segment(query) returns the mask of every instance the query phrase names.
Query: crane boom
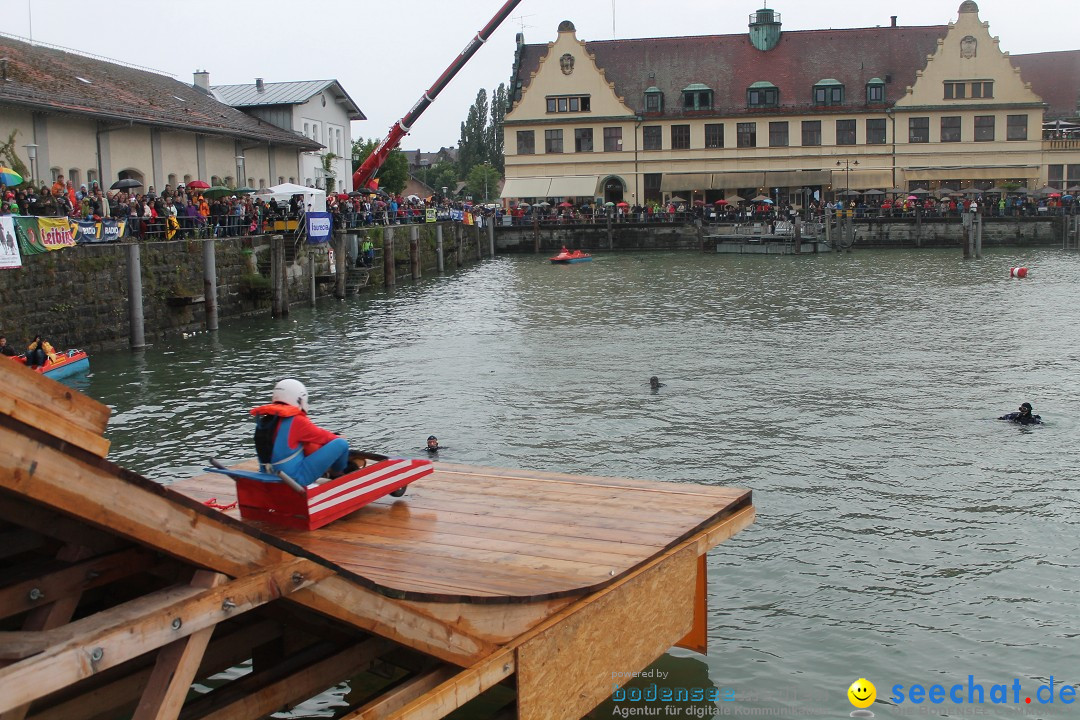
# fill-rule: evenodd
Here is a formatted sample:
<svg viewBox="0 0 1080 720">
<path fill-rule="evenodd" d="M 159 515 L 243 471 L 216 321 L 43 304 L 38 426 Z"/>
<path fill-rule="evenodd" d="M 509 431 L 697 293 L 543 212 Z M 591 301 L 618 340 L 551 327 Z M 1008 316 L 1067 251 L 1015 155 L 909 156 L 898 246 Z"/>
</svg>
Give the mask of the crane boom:
<svg viewBox="0 0 1080 720">
<path fill-rule="evenodd" d="M 353 184 L 354 190 L 367 187 L 392 150 L 396 148 L 415 122 L 452 79 L 485 42 L 520 2 L 520 0 L 507 0 L 497 13 L 475 36 L 436 81 L 411 108 L 407 114 L 392 126 L 387 136 L 360 166 L 353 175 Z"/>
</svg>

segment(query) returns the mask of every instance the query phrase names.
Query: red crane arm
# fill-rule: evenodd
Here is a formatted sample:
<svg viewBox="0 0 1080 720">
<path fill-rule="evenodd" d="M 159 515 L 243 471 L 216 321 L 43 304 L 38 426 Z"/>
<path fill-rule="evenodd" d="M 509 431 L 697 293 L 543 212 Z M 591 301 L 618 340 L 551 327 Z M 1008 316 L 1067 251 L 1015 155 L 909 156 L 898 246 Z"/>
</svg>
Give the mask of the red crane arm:
<svg viewBox="0 0 1080 720">
<path fill-rule="evenodd" d="M 507 0 L 497 13 L 475 36 L 436 81 L 412 107 L 407 114 L 392 127 L 386 137 L 360 166 L 353 175 L 353 188 L 358 189 L 366 187 L 386 160 L 390 152 L 396 148 L 415 122 L 451 80 L 477 51 L 520 2 L 520 0 Z"/>
</svg>

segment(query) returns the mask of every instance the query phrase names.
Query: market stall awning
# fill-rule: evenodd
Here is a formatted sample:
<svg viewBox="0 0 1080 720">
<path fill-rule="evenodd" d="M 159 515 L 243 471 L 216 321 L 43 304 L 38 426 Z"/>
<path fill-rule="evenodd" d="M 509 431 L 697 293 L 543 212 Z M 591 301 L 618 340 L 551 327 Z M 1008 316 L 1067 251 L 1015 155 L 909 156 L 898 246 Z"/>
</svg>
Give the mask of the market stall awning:
<svg viewBox="0 0 1080 720">
<path fill-rule="evenodd" d="M 764 182 L 765 172 L 753 171 L 751 172 L 735 172 L 713 173 L 710 189 L 721 190 L 735 190 L 743 188 L 761 188 L 765 187 Z"/>
<path fill-rule="evenodd" d="M 500 198 L 545 198 L 549 196 L 549 189 L 552 178 L 548 177 L 525 177 L 521 178 L 506 178 Z"/>
<path fill-rule="evenodd" d="M 712 173 L 664 173 L 661 182 L 661 191 L 667 192 L 696 190 L 700 191 L 711 188 Z"/>
<path fill-rule="evenodd" d="M 801 170 L 794 171 L 766 171 L 765 176 L 765 186 L 771 188 L 797 188 L 829 184 L 831 180 L 831 173 L 827 170 L 817 170 L 813 171 Z"/>
<path fill-rule="evenodd" d="M 586 176 L 570 176 L 552 177 L 548 194 L 552 197 L 560 197 L 595 198 L 600 178 L 598 175 L 588 175 Z"/>
<path fill-rule="evenodd" d="M 844 170 L 832 170 L 832 184 L 834 190 L 847 188 L 855 190 L 878 189 L 887 189 L 894 185 L 892 170 L 888 168 L 884 169 L 852 169 L 849 174 Z"/>
<path fill-rule="evenodd" d="M 1018 165 L 1018 166 L 934 168 L 912 168 L 904 170 L 904 175 L 908 181 L 953 180 L 1004 180 L 1014 178 L 1039 178 L 1039 170 L 1038 166 Z"/>
</svg>

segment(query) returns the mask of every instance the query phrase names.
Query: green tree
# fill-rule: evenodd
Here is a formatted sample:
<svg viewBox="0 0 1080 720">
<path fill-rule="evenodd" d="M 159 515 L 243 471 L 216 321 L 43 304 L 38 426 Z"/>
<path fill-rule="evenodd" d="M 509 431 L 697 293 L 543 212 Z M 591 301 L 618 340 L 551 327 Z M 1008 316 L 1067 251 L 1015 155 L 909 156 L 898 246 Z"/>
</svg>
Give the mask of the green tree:
<svg viewBox="0 0 1080 720">
<path fill-rule="evenodd" d="M 490 202 L 498 197 L 498 183 L 503 179 L 498 170 L 488 162 L 474 166 L 468 175 L 466 189 L 467 194 L 472 196 L 473 200 L 477 202 Z"/>
<path fill-rule="evenodd" d="M 442 194 L 442 187 L 446 187 L 449 194 L 453 192 L 460 178 L 457 164 L 450 161 L 441 161 L 432 166 L 427 170 L 425 182 L 436 192 Z"/>
<path fill-rule="evenodd" d="M 490 127 L 488 128 L 487 159 L 500 173 L 504 173 L 504 137 L 503 130 L 504 120 L 507 108 L 507 89 L 505 83 L 501 83 L 493 92 L 490 110 Z"/>
<path fill-rule="evenodd" d="M 408 161 L 405 155 L 398 148 L 389 153 L 388 157 L 375 176 L 379 179 L 379 187 L 391 193 L 400 193 L 405 187 L 408 181 Z M 359 138 L 352 143 L 352 161 L 353 173 L 378 146 L 378 140 Z"/>
<path fill-rule="evenodd" d="M 470 108 L 466 119 L 461 125 L 458 162 L 460 177 L 468 178 L 473 167 L 488 160 L 489 154 L 487 148 L 488 134 L 487 130 L 488 114 L 488 105 L 486 89 L 480 88 L 475 101 Z"/>
</svg>

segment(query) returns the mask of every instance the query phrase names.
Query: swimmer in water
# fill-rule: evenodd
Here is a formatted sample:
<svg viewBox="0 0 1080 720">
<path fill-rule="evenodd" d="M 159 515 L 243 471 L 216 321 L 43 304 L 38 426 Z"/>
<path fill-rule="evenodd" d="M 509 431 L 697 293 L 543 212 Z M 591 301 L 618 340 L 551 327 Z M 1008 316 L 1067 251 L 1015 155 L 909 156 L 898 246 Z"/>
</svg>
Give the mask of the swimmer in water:
<svg viewBox="0 0 1080 720">
<path fill-rule="evenodd" d="M 998 418 L 1000 420 L 1007 420 L 1015 423 L 1024 425 L 1033 424 L 1041 424 L 1041 416 L 1032 414 L 1032 404 L 1025 402 L 1020 405 L 1018 412 L 1009 413 Z"/>
<path fill-rule="evenodd" d="M 652 376 L 649 381 L 651 390 L 656 391 L 660 388 L 664 386 L 664 384 L 660 382 L 657 376 Z"/>
<path fill-rule="evenodd" d="M 437 454 L 440 449 L 443 449 L 439 444 L 437 437 L 432 435 L 427 438 L 425 450 L 430 454 Z"/>
</svg>

